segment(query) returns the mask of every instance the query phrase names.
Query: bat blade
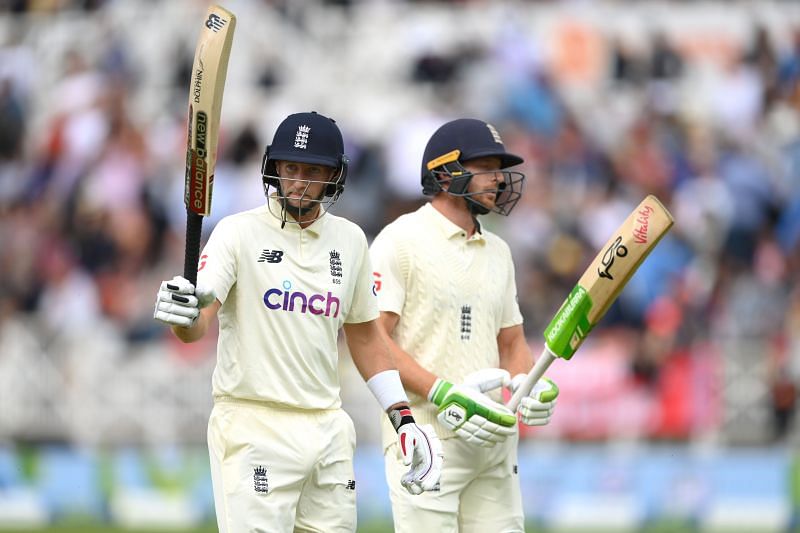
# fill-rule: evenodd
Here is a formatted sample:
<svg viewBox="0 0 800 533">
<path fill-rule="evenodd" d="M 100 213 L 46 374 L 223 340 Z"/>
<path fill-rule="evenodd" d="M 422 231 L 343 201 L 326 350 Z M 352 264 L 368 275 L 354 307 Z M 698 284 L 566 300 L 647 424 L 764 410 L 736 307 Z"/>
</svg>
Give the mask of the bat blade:
<svg viewBox="0 0 800 533">
<path fill-rule="evenodd" d="M 202 217 L 210 216 L 222 101 L 228 64 L 236 22 L 235 15 L 220 6 L 211 5 L 206 14 L 196 47 L 189 90 L 188 121 L 184 202 L 187 210 L 186 247 L 183 276 L 195 285 L 199 258 Z"/>
<path fill-rule="evenodd" d="M 673 217 L 655 196 L 649 194 L 630 214 L 601 250 L 581 277 L 544 332 L 545 348 L 539 359 L 510 400 L 508 407 L 515 411 L 521 398 L 529 394 L 531 389 L 556 358 L 568 359 L 572 357 L 594 326 L 598 323 L 641 264 L 673 225 Z"/>
</svg>

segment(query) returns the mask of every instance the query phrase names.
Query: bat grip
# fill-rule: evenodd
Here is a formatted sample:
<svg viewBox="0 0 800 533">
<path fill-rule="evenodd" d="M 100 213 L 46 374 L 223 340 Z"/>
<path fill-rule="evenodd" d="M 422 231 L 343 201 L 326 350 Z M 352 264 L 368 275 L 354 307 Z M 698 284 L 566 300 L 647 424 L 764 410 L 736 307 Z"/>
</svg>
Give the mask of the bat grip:
<svg viewBox="0 0 800 533">
<path fill-rule="evenodd" d="M 184 278 L 190 281 L 192 285 L 196 285 L 198 262 L 199 264 L 200 243 L 202 228 L 202 216 L 187 209 L 186 237 L 185 244 Z"/>
<path fill-rule="evenodd" d="M 538 380 L 542 377 L 547 369 L 557 357 L 550 350 L 545 343 L 543 351 L 533 367 L 529 372 L 524 380 L 514 393 L 506 406 L 513 412 L 515 412 L 523 397 L 527 396 L 535 385 Z"/>
</svg>

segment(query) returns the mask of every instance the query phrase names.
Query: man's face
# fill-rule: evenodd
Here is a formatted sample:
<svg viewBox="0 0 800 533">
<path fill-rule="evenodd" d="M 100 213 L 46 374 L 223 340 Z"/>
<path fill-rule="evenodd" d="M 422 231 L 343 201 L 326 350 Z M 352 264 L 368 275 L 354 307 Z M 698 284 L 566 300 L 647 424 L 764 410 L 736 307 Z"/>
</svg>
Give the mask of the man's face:
<svg viewBox="0 0 800 533">
<path fill-rule="evenodd" d="M 505 182 L 504 173 L 500 171 L 501 161 L 498 157 L 488 156 L 470 160 L 463 163 L 464 168 L 469 172 L 474 174 L 470 181 L 467 192 L 472 193 L 471 198 L 490 210 L 494 208 L 498 190 L 501 183 Z"/>
<path fill-rule="evenodd" d="M 324 191 L 336 171 L 334 168 L 322 165 L 287 161 L 276 161 L 276 167 L 281 187 L 281 193 L 285 198 L 286 206 L 292 210 L 302 214 L 310 211 L 317 207 L 324 195 Z"/>
</svg>

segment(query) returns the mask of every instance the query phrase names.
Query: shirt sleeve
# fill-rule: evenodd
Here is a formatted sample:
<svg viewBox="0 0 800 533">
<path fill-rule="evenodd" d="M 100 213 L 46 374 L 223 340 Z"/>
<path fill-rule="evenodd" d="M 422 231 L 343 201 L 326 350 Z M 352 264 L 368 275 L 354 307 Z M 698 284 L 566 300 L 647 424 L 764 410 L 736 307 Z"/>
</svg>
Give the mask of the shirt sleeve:
<svg viewBox="0 0 800 533">
<path fill-rule="evenodd" d="M 201 253 L 198 269 L 198 283 L 206 287 L 210 287 L 214 290 L 216 297 L 221 303 L 225 302 L 231 288 L 235 284 L 238 267 L 237 252 L 239 239 L 234 226 L 229 220 L 224 219 L 217 223 Z"/>
<path fill-rule="evenodd" d="M 519 308 L 518 297 L 515 276 L 515 269 L 512 256 L 509 249 L 505 247 L 508 277 L 506 285 L 501 325 L 501 328 L 505 328 L 518 325 L 523 323 L 523 317 Z"/>
<path fill-rule="evenodd" d="M 374 240 L 370 248 L 370 255 L 374 269 L 375 285 L 379 310 L 394 313 L 400 315 L 404 307 L 406 296 L 406 281 L 400 258 L 401 243 L 395 238 L 391 227 L 385 227 Z"/>
<path fill-rule="evenodd" d="M 371 262 L 369 256 L 366 238 L 362 232 L 360 232 L 360 246 L 357 248 L 360 252 L 357 262 L 354 266 L 357 273 L 353 293 L 352 304 L 345 319 L 345 323 L 362 323 L 377 319 L 379 315 L 374 291 Z"/>
</svg>

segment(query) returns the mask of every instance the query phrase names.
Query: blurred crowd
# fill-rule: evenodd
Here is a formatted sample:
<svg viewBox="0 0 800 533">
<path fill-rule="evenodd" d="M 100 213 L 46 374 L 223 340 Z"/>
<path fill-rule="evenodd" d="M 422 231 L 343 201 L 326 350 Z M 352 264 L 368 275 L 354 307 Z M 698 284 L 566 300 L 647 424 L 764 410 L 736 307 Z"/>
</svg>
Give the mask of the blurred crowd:
<svg viewBox="0 0 800 533">
<path fill-rule="evenodd" d="M 281 113 L 315 108 L 340 120 L 353 162 L 345 192 L 335 211 L 360 223 L 370 239 L 392 218 L 421 204 L 418 169 L 425 140 L 442 122 L 456 116 L 475 116 L 494 122 L 510 150 L 525 156 L 525 196 L 509 218 L 487 218 L 487 226 L 507 239 L 512 247 L 526 332 L 532 344 L 540 346 L 542 330 L 585 268 L 616 227 L 646 194 L 654 194 L 674 213 L 676 225 L 637 274 L 587 344 L 587 357 L 607 343 L 625 356 L 622 380 L 638 395 L 663 404 L 660 422 L 649 421 L 644 437 L 685 438 L 747 422 L 754 405 L 767 424 L 755 440 L 783 439 L 792 431 L 800 367 L 800 18 L 791 5 L 747 3 L 716 9 L 739 15 L 737 31 L 680 33 L 682 17 L 700 20 L 706 12 L 689 2 L 667 2 L 663 25 L 643 6 L 614 26 L 601 12 L 582 12 L 571 3 L 513 4 L 491 10 L 489 29 L 466 31 L 483 13 L 482 2 L 426 3 L 423 16 L 406 2 L 385 2 L 379 8 L 399 22 L 425 16 L 426 27 L 385 32 L 372 46 L 386 45 L 387 54 L 374 53 L 374 61 L 391 63 L 355 80 L 372 99 L 363 105 L 337 78 L 317 80 L 337 101 L 305 98 L 309 89 L 284 58 L 259 57 L 246 29 L 257 18 L 241 16 L 233 53 L 250 49 L 246 65 L 259 105 L 276 107 L 237 112 L 237 89 L 227 84 L 212 217 L 205 223 L 205 236 L 219 217 L 261 204 L 260 158 Z M 188 38 L 158 52 L 170 57 L 171 70 L 162 72 L 162 99 L 153 100 L 141 75 L 146 39 L 136 40 L 123 30 L 117 2 L 0 2 L 0 362 L 16 339 L 8 325 L 23 322 L 57 366 L 61 341 L 88 343 L 100 328 L 130 347 L 167 346 L 164 357 L 199 357 L 189 348 L 175 346 L 166 329 L 152 320 L 153 296 L 160 280 L 182 270 L 183 248 L 182 160 L 185 143 L 185 101 L 193 48 L 193 23 L 182 31 Z M 286 53 L 308 58 L 306 47 L 337 43 L 325 73 L 346 70 L 349 63 L 334 55 L 371 31 L 365 11 L 378 8 L 364 2 L 305 2 L 302 9 L 271 1 L 250 4 L 248 12 L 291 28 L 296 41 L 280 43 Z M 86 18 L 103 26 L 102 39 L 88 48 L 69 43 Z M 178 1 L 186 20 L 199 20 L 203 6 Z M 44 50 L 60 57 L 58 72 L 42 70 Z M 441 45 L 435 37 L 449 33 L 454 23 L 466 33 Z M 344 25 L 320 29 L 320 20 L 345 21 Z M 635 32 L 623 23 L 631 18 L 640 24 Z M 624 11 L 623 2 L 604 9 Z M 210 344 L 201 357 L 214 357 Z M 48 33 L 50 21 L 63 24 Z"/>
</svg>

